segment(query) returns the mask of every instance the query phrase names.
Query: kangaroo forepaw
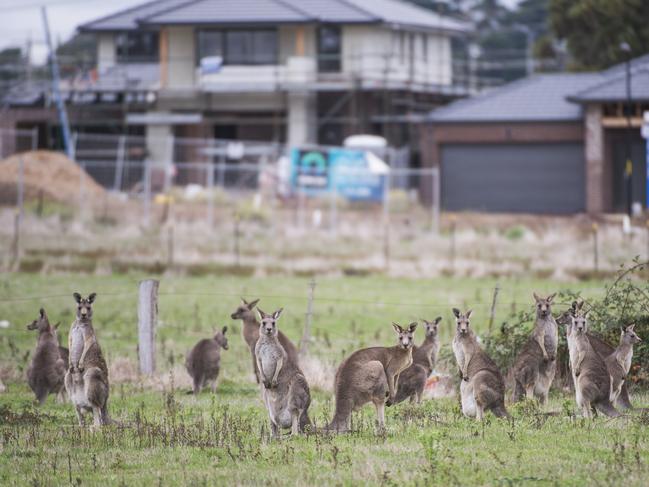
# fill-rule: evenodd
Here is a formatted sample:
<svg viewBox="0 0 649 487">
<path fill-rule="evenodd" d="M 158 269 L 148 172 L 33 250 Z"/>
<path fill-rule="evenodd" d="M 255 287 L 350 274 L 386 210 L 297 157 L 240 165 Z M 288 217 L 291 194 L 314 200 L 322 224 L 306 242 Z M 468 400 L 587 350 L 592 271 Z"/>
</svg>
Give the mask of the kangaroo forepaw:
<svg viewBox="0 0 649 487">
<path fill-rule="evenodd" d="M 394 402 L 392 398 L 390 398 L 386 401 L 385 405 L 389 407 L 393 405 L 394 403 Z"/>
<path fill-rule="evenodd" d="M 469 377 L 468 376 L 464 376 L 463 375 L 462 380 L 467 382 L 469 381 Z"/>
<path fill-rule="evenodd" d="M 263 381 L 263 386 L 264 384 L 265 389 L 270 389 L 271 387 L 271 383 L 268 381 Z"/>
<path fill-rule="evenodd" d="M 278 386 L 278 382 L 277 380 L 273 380 L 270 385 L 271 388 L 276 388 Z"/>
</svg>

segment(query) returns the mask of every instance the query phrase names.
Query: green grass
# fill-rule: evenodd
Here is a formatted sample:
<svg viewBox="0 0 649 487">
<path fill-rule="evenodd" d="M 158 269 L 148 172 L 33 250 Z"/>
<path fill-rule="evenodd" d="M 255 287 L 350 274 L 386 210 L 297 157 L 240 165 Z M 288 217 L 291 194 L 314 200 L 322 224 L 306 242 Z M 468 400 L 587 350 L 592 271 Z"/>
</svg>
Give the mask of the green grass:
<svg viewBox="0 0 649 487">
<path fill-rule="evenodd" d="M 337 436 L 313 435 L 271 441 L 267 416 L 251 378 L 249 354 L 239 334 L 239 325 L 228 318 L 238 303 L 238 296 L 261 297 L 260 306 L 267 312 L 284 305 L 280 327 L 295 341 L 299 340 L 305 316 L 308 278 L 282 277 L 162 277 L 160 289 L 158 343 L 158 368 L 164 381 L 123 382 L 113 377 L 110 404 L 111 416 L 122 424 L 94 432 L 78 429 L 71 404 L 58 404 L 52 396 L 42 408 L 32 406 L 33 395 L 22 378 L 35 336 L 24 328 L 44 305 L 52 322 L 60 321 L 64 340 L 75 309 L 71 292 L 98 292 L 93 321 L 109 363 L 124 357 L 136 361 L 137 283 L 142 276 L 40 276 L 17 274 L 0 279 L 0 320 L 9 319 L 11 327 L 0 330 L 0 365 L 10 377 L 7 393 L 0 394 L 0 484 L 58 485 L 70 483 L 85 485 L 285 485 L 345 485 L 368 484 L 401 485 L 646 485 L 649 461 L 648 415 L 638 412 L 616 420 L 585 421 L 569 413 L 575 408 L 573 398 L 555 391 L 548 409 L 561 413 L 557 416 L 537 415 L 533 406 L 512 408 L 513 422 L 489 418 L 483 425 L 461 417 L 456 400 L 428 401 L 419 406 L 403 404 L 387 409 L 387 434 L 377 435 L 374 428 L 374 410 L 369 406 L 354 417 L 354 433 Z M 400 280 L 373 276 L 319 279 L 315 291 L 312 354 L 325 361 L 335 362 L 355 348 L 376 344 L 392 345 L 395 337 L 389 322 L 444 316 L 442 339 L 447 351 L 452 331 L 450 306 L 473 307 L 477 331 L 485 330 L 495 280 L 487 279 Z M 222 354 L 222 374 L 216 396 L 206 391 L 196 398 L 185 394 L 186 377 L 178 366 L 190 345 L 225 324 L 231 328 L 230 349 Z M 496 325 L 515 307 L 531 306 L 531 290 L 543 293 L 572 286 L 547 281 L 501 280 Z M 310 415 L 321 425 L 332 414 L 332 394 L 315 389 Z M 579 283 L 586 297 L 602 294 L 602 282 Z M 633 398 L 637 406 L 649 406 L 649 396 L 637 393 Z"/>
</svg>

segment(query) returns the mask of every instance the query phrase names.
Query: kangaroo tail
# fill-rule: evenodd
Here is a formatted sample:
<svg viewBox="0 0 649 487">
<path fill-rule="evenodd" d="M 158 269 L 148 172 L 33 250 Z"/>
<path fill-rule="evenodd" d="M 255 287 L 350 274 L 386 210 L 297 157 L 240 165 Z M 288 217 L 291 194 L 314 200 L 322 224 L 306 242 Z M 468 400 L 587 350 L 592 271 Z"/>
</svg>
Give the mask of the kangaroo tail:
<svg viewBox="0 0 649 487">
<path fill-rule="evenodd" d="M 622 414 L 618 412 L 608 400 L 604 401 L 601 401 L 595 404 L 594 405 L 596 409 L 607 416 L 612 417 L 618 417 Z"/>
<path fill-rule="evenodd" d="M 509 414 L 506 409 L 504 403 L 500 403 L 492 408 L 492 411 L 494 415 L 498 417 L 509 418 Z"/>
<path fill-rule="evenodd" d="M 351 413 L 352 408 L 350 402 L 346 400 L 340 400 L 339 401 L 337 397 L 336 402 L 334 416 L 331 422 L 323 430 L 330 431 L 342 432 L 348 430 L 348 424 Z"/>
<path fill-rule="evenodd" d="M 620 394 L 617 399 L 616 404 L 619 408 L 626 410 L 633 409 L 630 399 L 626 383 L 624 383 L 621 390 Z"/>
</svg>

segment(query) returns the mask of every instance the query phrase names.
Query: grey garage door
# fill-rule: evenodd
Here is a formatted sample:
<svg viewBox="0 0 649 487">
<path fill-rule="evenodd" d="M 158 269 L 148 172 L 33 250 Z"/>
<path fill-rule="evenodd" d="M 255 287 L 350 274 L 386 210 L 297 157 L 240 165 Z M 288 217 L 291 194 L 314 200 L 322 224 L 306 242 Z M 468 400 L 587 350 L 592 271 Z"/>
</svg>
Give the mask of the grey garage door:
<svg viewBox="0 0 649 487">
<path fill-rule="evenodd" d="M 444 208 L 451 211 L 472 210 L 479 211 L 565 214 L 583 211 L 585 206 L 585 175 L 583 145 L 576 143 L 561 144 L 502 144 L 442 145 L 442 199 Z"/>
</svg>

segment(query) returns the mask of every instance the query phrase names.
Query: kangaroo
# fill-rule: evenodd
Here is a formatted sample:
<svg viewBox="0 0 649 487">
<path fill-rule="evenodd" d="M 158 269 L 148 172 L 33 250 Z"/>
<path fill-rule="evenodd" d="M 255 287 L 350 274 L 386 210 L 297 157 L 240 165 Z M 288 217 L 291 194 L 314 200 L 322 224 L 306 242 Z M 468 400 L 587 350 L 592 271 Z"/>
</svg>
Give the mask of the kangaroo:
<svg viewBox="0 0 649 487">
<path fill-rule="evenodd" d="M 610 378 L 610 393 L 609 398 L 611 403 L 615 404 L 621 393 L 622 387 L 626 381 L 626 377 L 630 369 L 633 356 L 633 345 L 642 341 L 634 331 L 634 323 L 621 330 L 620 343 L 613 353 L 606 358 L 605 362 Z"/>
<path fill-rule="evenodd" d="M 439 348 L 438 335 L 438 325 L 442 318 L 438 316 L 433 322 L 422 319 L 425 327 L 425 338 L 421 346 L 413 345 L 413 364 L 399 375 L 399 384 L 395 400 L 395 404 L 408 399 L 412 402 L 420 403 L 425 385 L 428 378 L 434 368 Z"/>
<path fill-rule="evenodd" d="M 228 341 L 226 337 L 227 326 L 224 326 L 222 330 L 218 332 L 210 339 L 202 339 L 191 349 L 186 358 L 186 368 L 193 381 L 193 394 L 196 395 L 202 390 L 206 383 L 211 383 L 212 392 L 216 393 L 216 383 L 220 369 L 220 349 L 228 350 Z"/>
<path fill-rule="evenodd" d="M 65 378 L 65 385 L 69 396 L 75 408 L 80 426 L 84 426 L 84 419 L 83 415 L 87 412 L 92 412 L 94 420 L 94 426 L 98 427 L 109 422 L 107 407 L 109 392 L 108 370 L 92 324 L 92 305 L 96 297 L 96 293 L 92 293 L 85 299 L 76 291 L 73 295 L 77 305 L 76 319 L 71 326 L 68 339 L 69 343 L 69 368 Z"/>
<path fill-rule="evenodd" d="M 255 353 L 259 377 L 263 384 L 262 396 L 269 414 L 273 436 L 278 438 L 280 428 L 291 428 L 291 435 L 296 435 L 304 431 L 306 426 L 310 425 L 308 410 L 311 400 L 309 387 L 304 375 L 295 362 L 289 360 L 286 352 L 279 339 L 279 333 L 277 322 L 282 312 L 281 308 L 270 315 L 259 309 L 260 321 L 259 337 L 255 346 Z"/>
<path fill-rule="evenodd" d="M 575 386 L 576 400 L 578 406 L 582 411 L 584 417 L 591 418 L 594 408 L 612 418 L 621 415 L 613 406 L 610 400 L 611 386 L 610 388 L 611 379 L 604 360 L 593 349 L 587 336 L 587 312 L 578 311 L 572 318 L 570 326 L 567 331 L 568 348 L 570 357 L 570 366 Z"/>
<path fill-rule="evenodd" d="M 51 326 L 45 311 L 41 307 L 38 319 L 27 325 L 27 330 L 38 330 L 39 334 L 37 343 L 27 372 L 28 384 L 33 391 L 39 404 L 43 404 L 50 393 L 55 393 L 61 401 L 64 397 L 64 379 L 66 368 L 66 363 L 62 357 L 56 332 L 56 327 Z"/>
<path fill-rule="evenodd" d="M 530 337 L 517 356 L 512 367 L 512 372 L 514 383 L 512 402 L 520 401 L 524 395 L 530 399 L 537 396 L 542 404 L 547 403 L 549 391 L 556 373 L 556 356 L 558 344 L 558 326 L 551 312 L 551 307 L 555 294 L 542 298 L 535 293 L 533 294 L 536 304 L 536 317 L 534 329 Z"/>
<path fill-rule="evenodd" d="M 605 359 L 615 352 L 615 348 L 598 336 L 587 331 L 587 337 L 591 346 L 602 359 Z M 570 309 L 562 314 L 556 322 L 565 326 L 567 339 L 569 339 L 569 331 L 572 321 L 572 315 L 576 314 L 584 305 L 584 301 L 574 301 Z M 626 381 L 622 383 L 619 395 L 614 403 L 615 407 L 625 410 L 632 409 L 630 398 Z"/>
<path fill-rule="evenodd" d="M 481 421 L 484 417 L 485 411 L 490 410 L 498 417 L 508 417 L 504 402 L 504 393 L 505 389 L 504 380 L 498 367 L 479 345 L 475 335 L 470 327 L 470 318 L 472 314 L 472 309 L 463 314 L 458 309 L 453 307 L 453 312 L 456 318 L 456 333 L 453 339 L 452 346 L 461 377 L 460 390 L 462 412 L 467 417 L 474 417 Z"/>
<path fill-rule="evenodd" d="M 385 424 L 384 407 L 395 403 L 399 380 L 399 375 L 412 364 L 412 348 L 414 341 L 414 333 L 418 324 L 413 322 L 405 329 L 396 323 L 392 324 L 398 336 L 398 345 L 391 347 L 371 347 L 355 351 L 340 364 L 336 373 L 334 385 L 335 395 L 335 412 L 331 422 L 325 429 L 340 432 L 349 430 L 352 411 L 358 410 L 367 403 L 371 402 L 375 405 L 379 429 L 384 430 Z M 386 403 L 386 391 L 388 399 Z"/>
<path fill-rule="evenodd" d="M 254 310 L 255 307 L 259 301 L 259 299 L 249 302 L 241 297 L 241 303 L 231 315 L 232 320 L 241 319 L 243 323 L 242 331 L 242 335 L 251 352 L 253 369 L 257 383 L 260 383 L 257 367 L 257 363 L 255 355 L 255 346 L 259 336 L 260 323 L 257 321 Z M 280 342 L 287 354 L 288 360 L 292 361 L 295 365 L 298 365 L 298 354 L 297 350 L 291 341 L 280 331 L 278 337 Z"/>
</svg>

